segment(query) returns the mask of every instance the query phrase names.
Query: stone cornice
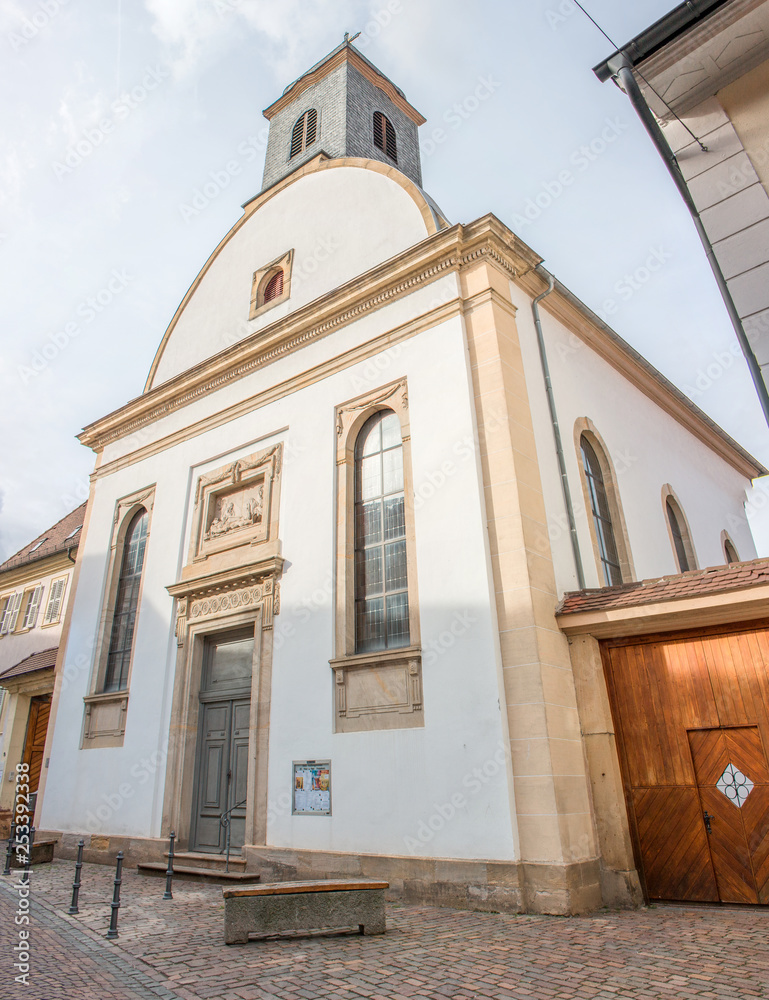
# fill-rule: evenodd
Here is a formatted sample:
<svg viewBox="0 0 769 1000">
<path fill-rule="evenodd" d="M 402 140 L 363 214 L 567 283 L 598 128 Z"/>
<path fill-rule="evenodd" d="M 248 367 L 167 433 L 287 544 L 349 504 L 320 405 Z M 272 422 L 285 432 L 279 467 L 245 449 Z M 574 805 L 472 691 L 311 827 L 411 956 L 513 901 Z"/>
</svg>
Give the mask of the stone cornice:
<svg viewBox="0 0 769 1000">
<path fill-rule="evenodd" d="M 512 279 L 538 265 L 540 259 L 493 216 L 486 216 L 467 226 L 458 225 L 433 235 L 397 257 L 385 262 L 187 371 L 153 389 L 84 429 L 78 439 L 98 453 L 112 441 L 130 434 L 180 408 L 345 326 L 451 271 L 455 271 L 484 257 L 492 258 Z"/>
<path fill-rule="evenodd" d="M 531 297 L 546 289 L 545 279 L 534 271 L 542 259 L 491 213 L 471 223 L 441 230 L 394 258 L 383 263 L 161 385 L 85 428 L 78 439 L 99 454 L 111 442 L 133 433 L 184 406 L 354 322 L 446 274 L 459 271 L 483 259 L 491 261 Z M 559 282 L 541 305 L 655 403 L 745 477 L 754 478 L 766 473 L 762 466 L 648 362 Z"/>
<path fill-rule="evenodd" d="M 166 587 L 170 595 L 175 598 L 204 597 L 257 583 L 271 577 L 278 578 L 281 574 L 284 561 L 281 557 L 277 556 L 244 566 L 241 566 L 217 573 L 188 578 Z"/>
</svg>

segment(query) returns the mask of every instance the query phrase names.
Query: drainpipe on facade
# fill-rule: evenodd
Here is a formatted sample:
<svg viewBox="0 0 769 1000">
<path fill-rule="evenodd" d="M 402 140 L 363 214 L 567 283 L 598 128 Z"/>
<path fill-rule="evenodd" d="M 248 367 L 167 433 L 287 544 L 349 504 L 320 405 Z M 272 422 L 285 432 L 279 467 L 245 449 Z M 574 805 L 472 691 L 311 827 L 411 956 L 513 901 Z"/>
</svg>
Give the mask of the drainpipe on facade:
<svg viewBox="0 0 769 1000">
<path fill-rule="evenodd" d="M 632 63 L 623 53 L 608 61 L 608 67 L 616 84 L 625 92 L 662 158 L 680 193 L 691 215 L 723 299 L 730 319 L 751 374 L 765 418 L 769 425 L 769 393 L 756 357 L 751 347 L 732 296 L 697 209 L 674 154 L 668 145 L 656 120 L 645 100 L 632 71 Z"/>
<path fill-rule="evenodd" d="M 532 312 L 535 326 L 540 357 L 554 438 L 562 491 L 566 509 L 568 523 L 578 582 L 578 589 L 583 590 L 585 586 L 584 574 L 567 474 L 563 449 L 549 367 L 538 304 L 553 291 L 556 278 L 540 265 L 535 270 L 549 282 L 547 289 L 532 300 Z"/>
</svg>

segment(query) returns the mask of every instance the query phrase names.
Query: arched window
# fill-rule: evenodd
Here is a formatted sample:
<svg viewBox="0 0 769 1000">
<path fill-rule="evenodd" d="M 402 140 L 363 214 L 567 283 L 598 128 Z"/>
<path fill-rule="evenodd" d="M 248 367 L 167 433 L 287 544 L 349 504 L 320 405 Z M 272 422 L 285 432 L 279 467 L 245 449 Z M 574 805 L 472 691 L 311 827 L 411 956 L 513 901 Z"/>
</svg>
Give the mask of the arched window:
<svg viewBox="0 0 769 1000">
<path fill-rule="evenodd" d="M 290 154 L 290 159 L 306 149 L 315 142 L 317 135 L 317 110 L 313 108 L 304 112 L 296 122 L 293 128 L 291 141 Z"/>
<path fill-rule="evenodd" d="M 279 297 L 283 294 L 284 282 L 284 273 L 282 269 L 278 269 L 268 278 L 264 287 L 263 298 L 263 305 Z"/>
<path fill-rule="evenodd" d="M 104 684 L 104 692 L 124 690 L 127 686 L 134 634 L 146 542 L 147 538 L 149 515 L 145 509 L 140 509 L 133 517 L 127 529 L 123 546 L 123 553 L 112 622 L 110 645 L 107 660 Z"/>
<path fill-rule="evenodd" d="M 611 511 L 603 471 L 597 455 L 587 437 L 583 434 L 580 439 L 580 447 L 600 559 L 605 585 L 610 586 L 621 584 L 623 580 Z"/>
<path fill-rule="evenodd" d="M 724 552 L 727 564 L 735 563 L 741 561 L 734 545 L 728 537 L 726 537 L 723 542 Z"/>
<path fill-rule="evenodd" d="M 399 417 L 391 410 L 382 410 L 373 415 L 363 426 L 357 438 L 355 450 L 355 649 L 358 653 L 408 645 L 410 640 L 404 495 L 403 450 Z"/>
<path fill-rule="evenodd" d="M 393 161 L 397 163 L 397 145 L 395 129 L 387 117 L 379 111 L 375 111 L 373 117 L 373 128 L 374 142 L 375 146 L 386 153 Z"/>
<path fill-rule="evenodd" d="M 678 504 L 669 495 L 664 503 L 677 563 L 680 572 L 686 572 L 693 568 L 688 549 L 688 532 Z"/>
</svg>

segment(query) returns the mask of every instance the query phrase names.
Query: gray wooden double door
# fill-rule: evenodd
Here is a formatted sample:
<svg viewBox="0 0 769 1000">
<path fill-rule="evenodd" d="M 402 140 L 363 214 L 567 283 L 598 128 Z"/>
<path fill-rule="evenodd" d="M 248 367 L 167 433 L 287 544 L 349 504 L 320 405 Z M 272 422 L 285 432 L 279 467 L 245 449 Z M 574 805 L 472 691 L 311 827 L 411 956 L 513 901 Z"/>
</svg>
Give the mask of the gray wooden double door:
<svg viewBox="0 0 769 1000">
<path fill-rule="evenodd" d="M 244 844 L 248 772 L 251 668 L 254 644 L 253 637 L 236 634 L 208 641 L 204 661 L 200 695 L 198 740 L 191 848 L 201 852 L 223 853 L 227 847 L 227 824 L 230 824 L 230 849 L 237 852 Z"/>
</svg>

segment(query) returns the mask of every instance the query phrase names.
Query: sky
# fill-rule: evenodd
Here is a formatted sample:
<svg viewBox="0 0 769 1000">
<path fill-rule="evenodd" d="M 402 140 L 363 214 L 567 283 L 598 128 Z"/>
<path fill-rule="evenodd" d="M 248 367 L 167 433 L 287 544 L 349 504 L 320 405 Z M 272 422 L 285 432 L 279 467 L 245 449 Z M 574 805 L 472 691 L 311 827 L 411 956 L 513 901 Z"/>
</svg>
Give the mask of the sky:
<svg viewBox="0 0 769 1000">
<path fill-rule="evenodd" d="M 570 0 L 332 0 L 0 0 L 0 429 L 0 560 L 5 559 L 85 500 L 95 456 L 75 439 L 81 428 L 140 394 L 160 340 L 180 301 L 210 253 L 261 186 L 267 121 L 261 115 L 285 87 L 350 34 L 362 32 L 354 44 L 400 87 L 428 120 L 421 130 L 424 185 L 452 223 L 469 222 L 491 211 L 544 258 L 544 265 L 762 462 L 769 466 L 769 432 L 692 222 L 661 161 L 625 97 L 612 83 L 600 84 L 590 69 L 613 48 Z M 585 0 L 584 5 L 616 44 L 622 44 L 671 9 L 674 0 Z M 769 555 L 769 485 L 759 484 L 747 508 L 760 555 Z"/>
</svg>

